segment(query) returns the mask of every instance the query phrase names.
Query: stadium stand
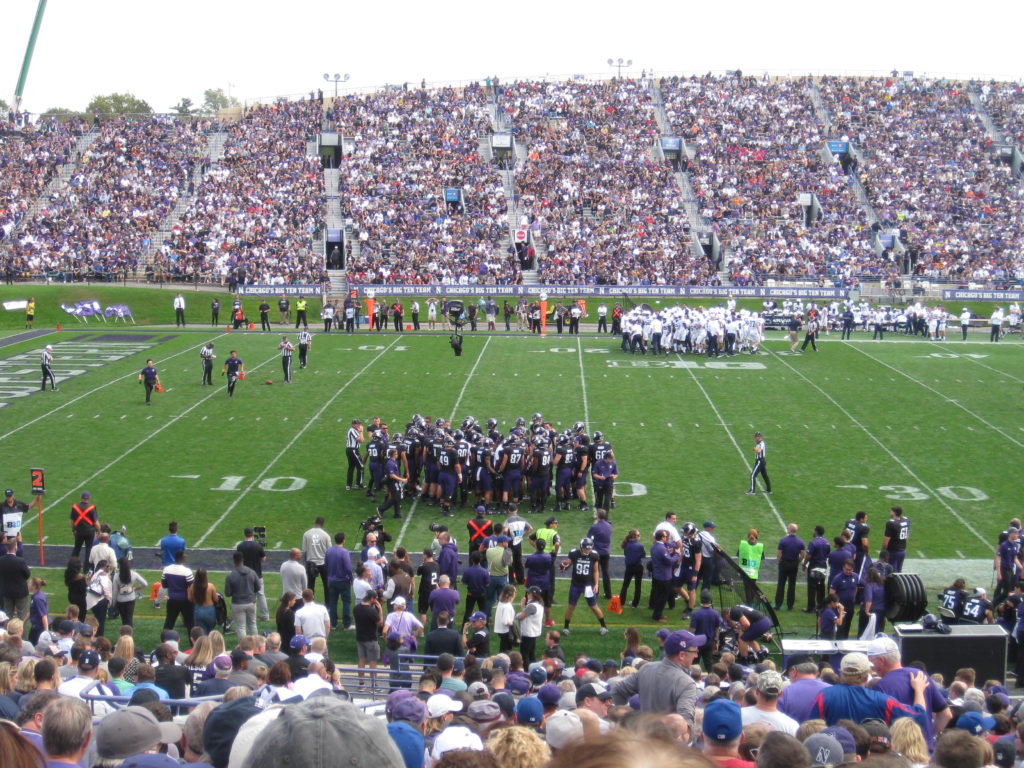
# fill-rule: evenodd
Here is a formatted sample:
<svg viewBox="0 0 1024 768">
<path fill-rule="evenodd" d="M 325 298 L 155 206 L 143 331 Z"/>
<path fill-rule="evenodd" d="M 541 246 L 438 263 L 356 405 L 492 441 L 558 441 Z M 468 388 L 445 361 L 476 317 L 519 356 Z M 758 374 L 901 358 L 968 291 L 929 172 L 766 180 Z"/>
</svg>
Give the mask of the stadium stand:
<svg viewBox="0 0 1024 768">
<path fill-rule="evenodd" d="M 338 98 L 333 111 L 339 131 L 353 142 L 354 150 L 341 159 L 340 188 L 343 215 L 353 221 L 352 234 L 357 241 L 347 265 L 349 280 L 359 282 L 400 283 L 514 284 L 521 281 L 516 261 L 502 252 L 502 242 L 507 239 L 506 201 L 496 170 L 479 155 L 479 138 L 491 134 L 486 95 L 480 86 L 471 86 L 464 89 L 416 90 L 396 89 Z M 462 188 L 463 204 L 445 202 L 445 188 Z"/>
<path fill-rule="evenodd" d="M 627 80 L 604 83 L 568 82 L 555 83 L 517 82 L 506 87 L 502 106 L 518 137 L 528 145 L 525 169 L 517 172 L 516 186 L 529 223 L 542 231 L 546 249 L 539 254 L 538 277 L 542 283 L 573 284 L 705 284 L 713 279 L 714 271 L 707 262 L 693 261 L 686 245 L 689 239 L 688 224 L 679 189 L 668 166 L 654 155 L 658 134 L 648 82 Z"/>
<path fill-rule="evenodd" d="M 306 155 L 306 143 L 319 130 L 321 107 L 318 101 L 280 102 L 250 109 L 241 121 L 230 127 L 223 159 L 206 172 L 195 198 L 154 258 L 154 270 L 178 279 L 228 283 L 234 278 L 241 282 L 284 283 L 319 283 L 325 279 L 322 255 L 314 257 L 309 248 L 313 233 L 323 228 L 323 179 L 318 159 Z"/>
<path fill-rule="evenodd" d="M 702 199 L 706 218 L 712 221 L 727 252 L 727 266 L 734 283 L 761 283 L 766 275 L 827 276 L 838 279 L 876 272 L 881 266 L 871 246 L 867 222 L 839 162 L 825 163 L 819 154 L 825 140 L 813 109 L 805 79 L 771 80 L 752 77 L 711 76 L 669 79 L 660 84 L 667 116 L 673 128 L 696 152 L 688 168 L 698 196 Z M 816 194 L 823 210 L 823 220 L 807 223 L 797 199 L 800 192 Z"/>
<path fill-rule="evenodd" d="M 346 227 L 345 276 L 355 283 L 519 284 L 681 285 L 762 283 L 771 278 L 850 283 L 912 274 L 926 279 L 999 286 L 1024 278 L 1024 189 L 997 142 L 1024 140 L 1024 95 L 1015 83 L 968 84 L 908 77 L 771 79 L 730 74 L 682 78 L 560 82 L 534 81 L 428 89 L 402 86 L 340 97 L 326 107 L 320 99 L 257 105 L 227 128 L 165 116 L 114 120 L 92 129 L 82 120 L 5 123 L 0 140 L 0 257 L 9 278 L 100 279 L 125 276 L 216 283 L 327 284 L 323 243 L 328 206 Z M 325 124 L 343 137 L 339 167 L 325 169 L 313 149 Z M 492 159 L 488 137 L 497 130 L 514 132 L 518 163 L 500 169 Z M 530 228 L 537 251 L 536 277 L 511 246 L 511 229 Z M 684 139 L 685 149 L 675 166 L 666 160 L 659 141 L 668 131 Z M 712 263 L 695 235 L 712 232 L 722 245 L 721 262 Z M 827 141 L 849 142 L 849 154 L 833 160 Z M 213 147 L 226 136 L 223 158 Z M 799 195 L 816 199 L 809 210 Z"/>
<path fill-rule="evenodd" d="M 867 158 L 860 177 L 876 210 L 883 220 L 899 225 L 904 241 L 912 250 L 916 273 L 929 277 L 1003 281 L 1019 269 L 1021 246 L 1024 242 L 1024 199 L 1017 179 L 1012 178 L 1009 166 L 998 164 L 987 150 L 992 142 L 969 101 L 965 85 L 941 80 L 882 78 L 859 79 L 826 77 L 822 79 L 821 93 L 837 119 L 837 131 L 856 140 Z"/>
</svg>

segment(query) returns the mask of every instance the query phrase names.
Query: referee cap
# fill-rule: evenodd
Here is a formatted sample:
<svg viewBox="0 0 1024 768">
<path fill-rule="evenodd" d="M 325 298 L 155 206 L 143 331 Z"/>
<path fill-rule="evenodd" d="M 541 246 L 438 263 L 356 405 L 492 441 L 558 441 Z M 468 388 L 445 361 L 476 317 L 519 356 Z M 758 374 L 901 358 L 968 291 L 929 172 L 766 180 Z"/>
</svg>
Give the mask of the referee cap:
<svg viewBox="0 0 1024 768">
<path fill-rule="evenodd" d="M 48 351 L 52 351 L 52 346 L 50 345 L 46 345 L 45 348 Z"/>
<path fill-rule="evenodd" d="M 758 437 L 762 436 L 762 434 L 759 430 L 754 433 L 754 437 Z"/>
<path fill-rule="evenodd" d="M 354 424 L 361 424 L 363 423 L 361 419 L 357 418 L 353 418 L 351 423 Z"/>
</svg>

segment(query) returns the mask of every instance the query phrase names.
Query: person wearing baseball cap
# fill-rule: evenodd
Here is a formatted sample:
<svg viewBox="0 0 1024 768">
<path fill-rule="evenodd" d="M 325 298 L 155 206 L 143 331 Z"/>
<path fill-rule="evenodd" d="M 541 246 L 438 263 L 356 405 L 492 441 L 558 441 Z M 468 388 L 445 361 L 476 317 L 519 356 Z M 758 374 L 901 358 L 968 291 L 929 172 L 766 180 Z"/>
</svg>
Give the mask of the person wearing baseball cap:
<svg viewBox="0 0 1024 768">
<path fill-rule="evenodd" d="M 180 726 L 170 722 L 159 722 L 149 709 L 137 706 L 129 706 L 124 709 L 114 712 L 101 719 L 94 732 L 98 757 L 107 760 L 125 759 L 145 752 L 152 751 L 163 744 L 173 744 L 179 741 L 182 733 Z"/>
<path fill-rule="evenodd" d="M 29 510 L 29 506 L 24 502 L 17 500 L 13 489 L 7 488 L 4 493 L 4 499 L 0 506 L 0 531 L 6 531 L 5 522 L 5 515 L 10 514 L 13 516 L 17 514 L 24 516 Z M 17 555 L 22 557 L 22 536 L 20 528 L 16 536 L 17 543 Z"/>
<path fill-rule="evenodd" d="M 77 675 L 67 680 L 58 687 L 58 693 L 63 695 L 82 699 L 82 694 L 87 691 L 93 695 L 106 696 L 117 696 L 117 691 L 99 681 L 98 669 L 101 663 L 101 659 L 99 653 L 89 647 L 80 653 L 77 663 L 78 671 Z M 105 715 L 113 711 L 112 707 L 105 702 L 92 702 L 93 712 L 98 715 Z"/>
<path fill-rule="evenodd" d="M 758 675 L 756 686 L 754 692 L 756 702 L 754 706 L 744 707 L 742 711 L 743 726 L 755 723 L 766 723 L 770 725 L 772 730 L 779 731 L 795 737 L 799 725 L 797 721 L 778 710 L 778 700 L 784 685 L 782 676 L 774 670 L 766 670 Z"/>
<path fill-rule="evenodd" d="M 624 706 L 635 693 L 640 695 L 641 711 L 656 714 L 676 713 L 685 718 L 692 732 L 697 694 L 696 685 L 689 674 L 689 668 L 698 655 L 700 647 L 704 645 L 707 639 L 704 635 L 696 635 L 684 630 L 678 630 L 668 635 L 664 644 L 665 657 L 659 661 L 644 664 L 638 671 L 616 682 L 612 690 L 614 704 Z"/>
<path fill-rule="evenodd" d="M 743 768 L 754 765 L 741 759 L 738 750 L 743 729 L 741 709 L 737 703 L 727 699 L 716 699 L 708 704 L 704 709 L 702 728 L 704 739 L 704 754 L 715 763 L 732 768 Z"/>
<path fill-rule="evenodd" d="M 469 615 L 466 625 L 463 628 L 462 641 L 468 652 L 472 653 L 478 658 L 486 658 L 490 656 L 490 637 L 487 627 L 487 613 L 478 610 Z"/>
<path fill-rule="evenodd" d="M 606 723 L 609 709 L 611 705 L 613 697 L 612 693 L 601 684 L 585 683 L 576 692 L 576 705 L 578 709 L 586 709 L 596 714 L 602 723 Z"/>
<path fill-rule="evenodd" d="M 835 725 L 840 719 L 850 719 L 858 723 L 869 718 L 876 718 L 891 726 L 892 720 L 902 717 L 912 717 L 923 730 L 926 726 L 927 714 L 925 693 L 930 678 L 922 672 L 916 671 L 910 675 L 909 683 L 914 695 L 913 704 L 907 705 L 882 692 L 866 687 L 872 667 L 869 657 L 862 653 L 855 652 L 844 655 L 840 664 L 840 683 L 823 690 L 818 694 L 811 708 L 811 717 L 824 719 L 828 725 Z"/>
<path fill-rule="evenodd" d="M 910 680 L 916 670 L 902 667 L 900 650 L 893 638 L 883 635 L 876 638 L 869 643 L 866 654 L 875 671 L 882 678 L 875 684 L 874 689 L 890 696 L 906 705 L 914 704 L 914 692 L 910 684 Z M 945 697 L 934 683 L 930 679 L 924 693 L 926 717 L 923 732 L 930 749 L 934 744 L 934 734 L 943 730 L 952 718 L 952 712 Z"/>
</svg>

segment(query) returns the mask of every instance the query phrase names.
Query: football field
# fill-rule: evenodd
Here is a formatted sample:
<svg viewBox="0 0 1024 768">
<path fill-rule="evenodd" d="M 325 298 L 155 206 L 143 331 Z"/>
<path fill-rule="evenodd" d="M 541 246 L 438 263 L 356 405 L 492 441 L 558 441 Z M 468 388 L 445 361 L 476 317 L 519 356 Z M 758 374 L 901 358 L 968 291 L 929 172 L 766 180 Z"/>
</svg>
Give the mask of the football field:
<svg viewBox="0 0 1024 768">
<path fill-rule="evenodd" d="M 983 571 L 998 532 L 1020 511 L 1017 469 L 1024 457 L 1024 348 L 1018 336 L 990 344 L 979 334 L 967 342 L 889 337 L 883 342 L 822 336 L 819 352 L 792 355 L 779 333 L 772 333 L 761 354 L 712 359 L 692 356 L 630 356 L 620 351 L 618 338 L 593 334 L 538 337 L 467 334 L 462 357 L 454 357 L 446 335 L 378 333 L 315 334 L 308 369 L 294 368 L 292 384 L 283 383 L 276 333 L 82 327 L 23 339 L 11 333 L 0 351 L 0 480 L 28 501 L 29 468 L 45 469 L 44 532 L 49 544 L 70 544 L 68 508 L 87 489 L 105 522 L 126 526 L 136 547 L 153 546 L 175 519 L 190 547 L 234 547 L 246 525 L 266 525 L 268 547 L 291 548 L 318 514 L 353 537 L 374 506 L 360 491 L 345 491 L 344 437 L 351 419 L 379 416 L 396 432 L 416 413 L 460 422 L 464 417 L 497 418 L 503 431 L 537 411 L 561 430 L 579 420 L 611 441 L 619 467 L 616 508 L 611 516 L 618 540 L 633 526 L 647 534 L 669 509 L 685 520 L 717 522 L 720 543 L 731 553 L 750 527 L 758 527 L 771 554 L 785 522 L 797 522 L 806 536 L 820 522 L 831 539 L 856 509 L 868 511 L 875 551 L 890 505 L 901 504 L 912 522 L 910 553 L 938 584 L 957 576 L 957 563 Z M 403 520 L 386 520 L 395 541 L 415 550 L 427 544 L 439 510 L 406 499 Z M 746 495 L 755 429 L 764 433 L 774 494 Z M 230 400 L 218 371 L 232 348 L 243 358 L 248 374 Z M 166 391 L 147 408 L 137 374 L 153 357 Z M 59 392 L 38 392 L 40 349 L 53 344 Z M 575 543 L 592 522 L 592 515 L 574 511 L 560 514 L 562 539 Z M 210 339 L 217 345 L 213 388 L 200 386 L 199 347 Z M 451 523 L 458 539 L 464 533 L 465 510 Z M 35 541 L 35 513 L 26 519 L 26 540 Z"/>
</svg>

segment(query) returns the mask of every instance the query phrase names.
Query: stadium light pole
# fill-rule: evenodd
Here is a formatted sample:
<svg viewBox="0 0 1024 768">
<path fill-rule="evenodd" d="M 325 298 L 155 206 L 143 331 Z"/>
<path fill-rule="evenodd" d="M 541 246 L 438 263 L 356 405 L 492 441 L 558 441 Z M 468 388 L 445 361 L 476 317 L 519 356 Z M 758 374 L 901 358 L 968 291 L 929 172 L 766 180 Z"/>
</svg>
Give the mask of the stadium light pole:
<svg viewBox="0 0 1024 768">
<path fill-rule="evenodd" d="M 633 63 L 631 59 L 625 60 L 621 57 L 616 60 L 609 58 L 607 61 L 608 67 L 617 68 L 618 74 L 618 78 L 621 79 L 622 68 L 626 68 L 631 67 Z"/>
<path fill-rule="evenodd" d="M 337 73 L 332 76 L 325 73 L 322 78 L 329 83 L 334 82 L 335 98 L 338 98 L 338 87 L 340 82 L 347 82 L 350 78 L 350 74 L 347 73 L 343 76 Z"/>
</svg>

